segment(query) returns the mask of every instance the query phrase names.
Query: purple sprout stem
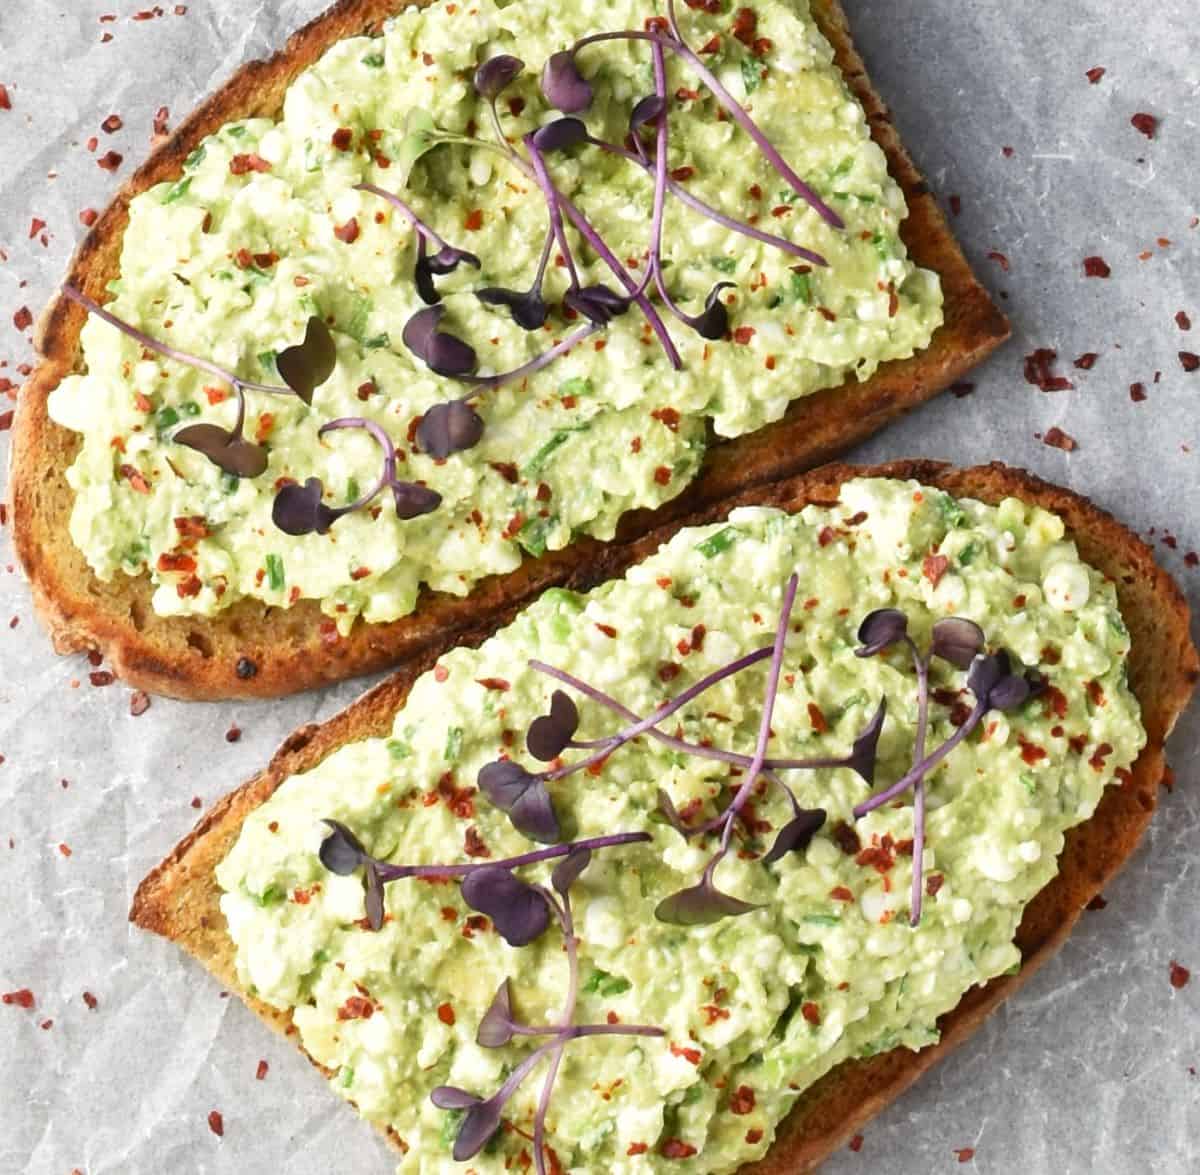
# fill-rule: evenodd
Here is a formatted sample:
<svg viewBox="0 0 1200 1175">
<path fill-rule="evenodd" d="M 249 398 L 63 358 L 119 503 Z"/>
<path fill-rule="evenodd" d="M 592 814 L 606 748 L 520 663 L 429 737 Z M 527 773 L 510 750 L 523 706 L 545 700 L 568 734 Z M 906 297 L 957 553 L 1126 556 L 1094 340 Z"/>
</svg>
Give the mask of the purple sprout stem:
<svg viewBox="0 0 1200 1175">
<path fill-rule="evenodd" d="M 646 31 L 630 30 L 592 34 L 576 42 L 572 52 L 577 52 L 591 44 L 617 40 L 640 40 L 659 45 L 683 59 L 731 116 L 754 141 L 768 162 L 806 202 L 833 228 L 845 228 L 844 222 L 790 166 L 753 119 L 681 37 L 678 31 L 672 0 L 668 7 L 676 35 L 668 37 Z"/>
<path fill-rule="evenodd" d="M 562 215 L 561 198 L 546 167 L 544 158 L 534 142 L 534 134 L 527 134 L 523 140 L 531 160 L 535 179 L 542 191 L 547 204 L 552 232 L 565 261 L 570 275 L 572 289 L 578 289 L 580 285 L 579 275 L 567 240 Z"/>
<path fill-rule="evenodd" d="M 395 467 L 396 461 L 396 450 L 390 437 L 383 428 L 374 422 L 360 417 L 339 418 L 322 425 L 318 432 L 319 437 L 330 431 L 345 429 L 361 429 L 367 431 L 384 450 L 384 461 L 383 472 L 369 491 L 358 498 L 354 503 L 340 508 L 339 513 L 350 513 L 363 507 L 373 500 L 385 486 L 394 484 L 397 479 Z"/>
<path fill-rule="evenodd" d="M 964 724 L 933 753 L 913 766 L 902 778 L 882 792 L 871 797 L 853 809 L 854 817 L 859 818 L 891 801 L 924 777 L 946 758 L 977 726 L 987 711 L 986 704 L 977 702 Z"/>
<path fill-rule="evenodd" d="M 440 250 L 453 248 L 440 235 L 423 221 L 411 206 L 398 196 L 376 185 L 365 182 L 356 186 L 356 190 L 367 192 L 384 200 L 397 209 L 409 222 L 415 231 L 430 244 Z"/>
<path fill-rule="evenodd" d="M 294 395 L 290 388 L 258 383 L 243 379 L 212 362 L 164 343 L 119 318 L 87 296 L 70 285 L 65 285 L 62 289 L 63 294 L 86 311 L 112 326 L 144 347 L 165 357 L 210 374 L 234 387 L 240 398 L 242 390 L 253 390 L 273 394 Z M 239 404 L 239 427 L 234 434 L 240 433 L 240 423 L 244 416 L 244 404 Z"/>
<path fill-rule="evenodd" d="M 643 831 L 607 835 L 575 842 L 568 842 L 498 861 L 487 860 L 455 865 L 396 865 L 381 863 L 376 866 L 380 879 L 383 883 L 413 877 L 436 878 L 450 878 L 461 877 L 480 867 L 499 867 L 511 869 L 566 856 L 573 851 L 584 848 L 592 850 L 651 841 L 652 837 Z"/>
<path fill-rule="evenodd" d="M 753 785 L 764 768 L 773 712 L 777 697 L 790 618 L 798 588 L 798 575 L 793 574 L 788 581 L 773 646 L 759 730 L 753 760 L 739 789 L 730 805 L 720 817 L 725 822 L 719 847 L 722 857 L 728 849 L 736 816 L 748 798 Z"/>
<path fill-rule="evenodd" d="M 923 774 L 917 781 L 914 788 L 914 815 L 913 872 L 910 907 L 910 925 L 916 927 L 921 920 L 923 885 L 923 857 L 925 838 L 925 778 Z M 914 744 L 914 764 L 921 761 L 925 755 L 928 721 L 928 678 L 929 662 L 920 653 L 912 639 L 906 634 L 905 639 L 911 651 L 918 682 L 918 718 Z"/>
<path fill-rule="evenodd" d="M 495 388 L 522 379 L 553 362 L 557 358 L 567 353 L 577 345 L 602 329 L 599 324 L 589 323 L 516 369 L 491 376 L 460 376 L 456 378 L 471 385 L 473 390 L 459 399 L 470 400 L 481 389 Z"/>
</svg>

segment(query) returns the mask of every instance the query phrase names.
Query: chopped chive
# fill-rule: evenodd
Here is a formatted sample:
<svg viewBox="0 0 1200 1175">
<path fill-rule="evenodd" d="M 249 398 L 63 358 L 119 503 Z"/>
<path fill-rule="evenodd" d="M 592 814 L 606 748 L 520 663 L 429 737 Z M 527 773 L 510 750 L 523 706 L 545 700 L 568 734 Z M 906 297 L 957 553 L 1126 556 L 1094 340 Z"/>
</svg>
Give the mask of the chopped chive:
<svg viewBox="0 0 1200 1175">
<path fill-rule="evenodd" d="M 266 567 L 269 586 L 272 590 L 279 591 L 284 588 L 286 581 L 283 561 L 279 555 L 272 553 L 266 556 Z"/>
<path fill-rule="evenodd" d="M 446 743 L 444 751 L 444 757 L 447 762 L 455 762 L 461 754 L 464 734 L 463 728 L 455 726 L 448 729 Z"/>
<path fill-rule="evenodd" d="M 706 558 L 712 558 L 729 548 L 737 540 L 737 530 L 732 527 L 726 527 L 697 544 L 696 549 Z"/>
</svg>

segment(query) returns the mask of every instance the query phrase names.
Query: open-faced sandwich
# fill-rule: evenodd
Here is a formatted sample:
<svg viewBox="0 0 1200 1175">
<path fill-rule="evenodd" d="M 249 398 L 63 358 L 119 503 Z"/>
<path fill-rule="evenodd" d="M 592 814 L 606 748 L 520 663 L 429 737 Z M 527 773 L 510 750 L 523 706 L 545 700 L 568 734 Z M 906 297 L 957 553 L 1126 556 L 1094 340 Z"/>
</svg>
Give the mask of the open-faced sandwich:
<svg viewBox="0 0 1200 1175">
<path fill-rule="evenodd" d="M 132 919 L 178 942 L 275 1026 L 290 1032 L 343 1096 L 395 1142 L 402 1171 L 795 1172 L 807 1170 L 972 1029 L 1061 944 L 1081 911 L 1134 848 L 1156 805 L 1165 740 L 1198 675 L 1183 598 L 1140 541 L 1082 498 L 1001 466 L 962 470 L 920 461 L 867 470 L 835 467 L 752 491 L 678 529 L 609 549 L 611 579 L 586 595 L 552 589 L 478 647 L 441 645 L 327 725 L 297 731 L 265 772 L 217 805 L 137 892 Z"/>
<path fill-rule="evenodd" d="M 748 486 L 808 468 L 944 387 L 1006 337 L 1007 325 L 972 275 L 866 78 L 835 0 L 758 0 L 750 5 L 619 0 L 604 4 L 445 0 L 421 9 L 398 0 L 342 0 L 269 62 L 250 65 L 181 127 L 95 225 L 41 326 L 42 361 L 23 394 L 16 424 L 12 501 L 16 545 L 60 650 L 100 649 L 131 683 L 186 697 L 273 695 L 382 666 L 552 586 L 595 580 L 602 539 L 630 538 Z"/>
</svg>

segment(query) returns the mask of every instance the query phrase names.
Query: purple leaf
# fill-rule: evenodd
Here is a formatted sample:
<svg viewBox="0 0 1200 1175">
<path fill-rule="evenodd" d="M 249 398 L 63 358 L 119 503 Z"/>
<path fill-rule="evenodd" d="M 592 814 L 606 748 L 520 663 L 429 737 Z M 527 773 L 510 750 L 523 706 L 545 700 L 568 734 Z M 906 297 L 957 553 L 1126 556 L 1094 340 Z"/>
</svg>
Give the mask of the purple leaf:
<svg viewBox="0 0 1200 1175">
<path fill-rule="evenodd" d="M 722 339 L 729 329 L 729 318 L 727 306 L 720 298 L 721 291 L 726 288 L 735 288 L 735 283 L 723 281 L 715 284 L 707 296 L 704 310 L 700 315 L 686 317 L 686 320 L 703 338 L 714 341 Z"/>
<path fill-rule="evenodd" d="M 565 897 L 573 884 L 589 865 L 591 860 L 591 851 L 586 848 L 578 848 L 572 850 L 566 857 L 562 858 L 552 871 L 551 882 L 555 890 Z"/>
<path fill-rule="evenodd" d="M 563 303 L 597 325 L 605 326 L 615 317 L 622 315 L 629 309 L 630 300 L 602 284 L 597 284 L 569 291 L 563 298 Z"/>
<path fill-rule="evenodd" d="M 437 252 L 430 255 L 428 261 L 429 268 L 433 274 L 441 276 L 454 272 L 461 263 L 476 269 L 481 269 L 481 262 L 478 256 L 468 251 L 456 248 L 447 244 L 442 246 Z"/>
<path fill-rule="evenodd" d="M 560 834 L 560 826 L 542 776 L 532 774 L 519 764 L 510 760 L 500 760 L 482 767 L 477 777 L 478 785 L 496 807 L 508 814 L 515 828 L 528 838 L 544 843 L 556 843 Z"/>
<path fill-rule="evenodd" d="M 390 485 L 394 500 L 396 513 L 401 520 L 409 520 L 432 512 L 437 509 L 442 500 L 441 495 L 425 486 L 407 482 L 395 482 Z"/>
<path fill-rule="evenodd" d="M 987 705 L 990 693 L 1000 680 L 1009 675 L 1010 665 L 1007 653 L 1002 651 L 992 655 L 975 657 L 971 665 L 967 676 L 967 685 L 980 705 Z"/>
<path fill-rule="evenodd" d="M 199 452 L 225 472 L 237 477 L 255 478 L 264 472 L 268 464 L 268 455 L 266 449 L 250 442 L 211 423 L 200 423 L 178 430 L 171 438 L 174 442 Z"/>
<path fill-rule="evenodd" d="M 492 1099 L 485 1102 L 479 1102 L 468 1109 L 459 1129 L 452 1152 L 452 1156 L 456 1162 L 464 1162 L 474 1157 L 483 1149 L 500 1128 L 502 1119 L 502 1104 Z"/>
<path fill-rule="evenodd" d="M 276 368 L 287 385 L 304 403 L 311 405 L 314 390 L 331 376 L 336 365 L 337 355 L 335 343 L 324 321 L 317 315 L 309 317 L 303 342 L 280 351 L 276 357 Z"/>
<path fill-rule="evenodd" d="M 629 122 L 629 131 L 636 137 L 641 128 L 655 125 L 665 113 L 667 108 L 665 99 L 660 95 L 656 93 L 643 97 L 634 105 Z"/>
<path fill-rule="evenodd" d="M 763 858 L 763 864 L 772 864 L 790 852 L 802 851 L 809 845 L 816 833 L 825 824 L 826 814 L 822 809 L 800 810 L 795 817 L 782 827 L 772 847 Z"/>
<path fill-rule="evenodd" d="M 535 940 L 546 930 L 550 920 L 550 912 L 545 899 L 534 887 L 519 879 L 505 867 L 485 865 L 472 870 L 463 880 L 461 890 L 464 901 L 472 908 L 490 917 L 497 931 L 511 946 L 522 947 Z"/>
<path fill-rule="evenodd" d="M 563 117 L 542 126 L 532 134 L 533 145 L 541 152 L 553 152 L 565 150 L 587 141 L 589 137 L 586 126 L 580 119 L 572 117 Z"/>
<path fill-rule="evenodd" d="M 981 628 L 971 620 L 960 617 L 950 617 L 938 621 L 933 625 L 930 652 L 962 670 L 969 668 L 974 658 L 984 650 L 985 636 Z"/>
<path fill-rule="evenodd" d="M 873 787 L 877 755 L 877 746 L 886 715 L 888 699 L 884 696 L 867 727 L 855 739 L 851 753 L 846 762 L 846 766 L 855 771 L 868 785 Z"/>
<path fill-rule="evenodd" d="M 990 708 L 1003 711 L 1010 710 L 1022 704 L 1029 698 L 1031 693 L 1029 683 L 1023 676 L 1012 674 L 1000 679 L 989 692 L 987 701 Z"/>
<path fill-rule="evenodd" d="M 478 363 L 474 349 L 468 344 L 455 336 L 437 329 L 444 314 L 444 307 L 439 303 L 417 312 L 407 322 L 402 333 L 402 338 L 406 346 L 436 373 L 450 378 L 471 374 Z"/>
<path fill-rule="evenodd" d="M 322 502 L 323 484 L 319 478 L 311 477 L 303 485 L 292 483 L 281 487 L 274 501 L 272 509 L 272 520 L 277 528 L 288 535 L 326 534 L 339 514 Z"/>
<path fill-rule="evenodd" d="M 504 54 L 499 54 L 488 59 L 477 68 L 473 77 L 473 84 L 477 94 L 489 101 L 495 101 L 502 92 L 521 74 L 525 67 L 524 62 L 515 56 Z"/>
<path fill-rule="evenodd" d="M 433 279 L 433 272 L 429 261 L 427 245 L 424 236 L 418 236 L 414 274 L 414 282 L 419 296 L 426 305 L 431 306 L 438 304 L 441 300 L 441 296 Z"/>
<path fill-rule="evenodd" d="M 548 103 L 565 114 L 573 114 L 585 111 L 591 104 L 593 97 L 592 86 L 580 75 L 573 52 L 561 51 L 550 56 L 546 61 L 541 78 L 541 89 Z"/>
<path fill-rule="evenodd" d="M 340 822 L 325 818 L 324 822 L 333 831 L 322 841 L 319 851 L 319 858 L 326 869 L 338 875 L 344 876 L 352 874 L 369 856 L 359 840 L 349 828 Z"/>
<path fill-rule="evenodd" d="M 423 452 L 436 459 L 443 459 L 453 453 L 470 449 L 476 445 L 482 437 L 484 426 L 482 418 L 464 401 L 455 400 L 435 405 L 426 411 L 416 431 L 416 438 Z"/>
<path fill-rule="evenodd" d="M 508 308 L 514 322 L 527 331 L 539 330 L 544 324 L 549 310 L 539 290 L 520 291 L 497 287 L 486 287 L 475 292 L 478 299 L 486 304 L 504 306 Z"/>
<path fill-rule="evenodd" d="M 907 618 L 903 612 L 890 608 L 872 611 L 861 622 L 857 635 L 861 647 L 855 650 L 856 655 L 862 657 L 873 656 L 894 644 L 904 639 L 907 633 Z"/>
<path fill-rule="evenodd" d="M 686 839 L 692 834 L 693 830 L 688 827 L 667 792 L 660 788 L 657 793 L 657 807 L 670 825 Z"/>
<path fill-rule="evenodd" d="M 431 1091 L 430 1098 L 436 1107 L 446 1110 L 466 1110 L 482 1102 L 481 1098 L 457 1087 L 449 1086 L 439 1086 Z"/>
<path fill-rule="evenodd" d="M 491 1004 L 478 1025 L 476 1037 L 476 1043 L 485 1048 L 500 1048 L 512 1041 L 514 1033 L 514 1024 L 512 1013 L 510 980 L 506 977 L 498 988 Z M 457 1108 L 444 1106 L 440 1108 Z"/>
<path fill-rule="evenodd" d="M 537 717 L 531 724 L 527 733 L 526 744 L 530 753 L 540 761 L 549 762 L 558 757 L 569 744 L 578 729 L 579 717 L 577 707 L 571 698 L 562 690 L 555 690 L 552 696 L 549 714 Z"/>
<path fill-rule="evenodd" d="M 368 860 L 365 867 L 364 876 L 365 898 L 365 911 L 368 924 L 373 931 L 377 931 L 382 927 L 384 920 L 384 887 L 375 860 Z"/>
<path fill-rule="evenodd" d="M 712 924 L 728 916 L 739 916 L 753 912 L 762 907 L 735 898 L 718 890 L 712 880 L 710 871 L 706 870 L 704 877 L 699 884 L 671 895 L 659 903 L 655 911 L 656 918 L 662 922 L 688 926 Z"/>
</svg>

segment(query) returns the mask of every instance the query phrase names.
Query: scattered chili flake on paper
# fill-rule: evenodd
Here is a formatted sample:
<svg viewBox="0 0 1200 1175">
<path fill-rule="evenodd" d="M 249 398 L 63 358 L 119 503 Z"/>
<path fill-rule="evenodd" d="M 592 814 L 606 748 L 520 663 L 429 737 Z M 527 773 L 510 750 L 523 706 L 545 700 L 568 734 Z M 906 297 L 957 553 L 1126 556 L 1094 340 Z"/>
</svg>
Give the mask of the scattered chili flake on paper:
<svg viewBox="0 0 1200 1175">
<path fill-rule="evenodd" d="M 1138 403 L 1143 402 L 1148 398 L 1144 384 L 1140 382 L 1135 382 L 1130 387 L 1130 397 L 1133 402 Z"/>
<path fill-rule="evenodd" d="M 1095 255 L 1084 258 L 1083 264 L 1085 275 L 1090 278 L 1108 278 L 1111 273 L 1111 268 L 1101 256 Z"/>
<path fill-rule="evenodd" d="M 110 150 L 96 162 L 101 169 L 111 172 L 115 172 L 119 168 L 123 161 L 123 157 L 120 153 Z"/>
<path fill-rule="evenodd" d="M 1200 367 L 1200 356 L 1195 353 L 1185 351 L 1181 351 L 1177 354 L 1184 371 L 1189 373 L 1197 371 Z"/>
<path fill-rule="evenodd" d="M 1041 438 L 1044 444 L 1068 452 L 1072 452 L 1078 448 L 1078 442 L 1069 434 L 1056 426 L 1048 430 Z"/>
<path fill-rule="evenodd" d="M 1138 112 L 1133 115 L 1130 121 L 1133 127 L 1149 139 L 1155 139 L 1159 123 L 1157 117 L 1145 112 Z"/>
<path fill-rule="evenodd" d="M 91 991 L 84 991 L 82 994 L 83 1001 L 89 1010 L 96 1010 L 99 1002 L 96 996 Z"/>
<path fill-rule="evenodd" d="M 145 691 L 137 690 L 132 693 L 130 697 L 130 714 L 134 717 L 138 717 L 145 713 L 150 707 L 151 701 L 149 696 Z"/>
<path fill-rule="evenodd" d="M 216 1110 L 211 1110 L 207 1117 L 208 1126 L 212 1133 L 218 1137 L 223 1137 L 224 1131 L 224 1126 L 222 1114 Z"/>
<path fill-rule="evenodd" d="M 1176 989 L 1181 989 L 1186 986 L 1190 979 L 1190 970 L 1174 960 L 1170 961 L 1170 984 Z"/>
<path fill-rule="evenodd" d="M 269 1070 L 269 1064 L 264 1058 L 258 1062 L 256 1070 L 256 1080 L 263 1081 L 266 1077 Z"/>
<path fill-rule="evenodd" d="M 1105 67 L 1093 67 L 1086 72 L 1086 76 L 1091 85 L 1095 85 L 1099 83 L 1106 73 Z"/>
<path fill-rule="evenodd" d="M 23 331 L 29 328 L 33 322 L 33 317 L 32 313 L 27 306 L 22 306 L 14 313 L 13 320 L 14 325 L 18 331 Z"/>
<path fill-rule="evenodd" d="M 4 993 L 0 998 L 0 1002 L 6 1005 L 13 1005 L 27 1010 L 33 1008 L 35 1004 L 35 998 L 33 992 L 26 987 L 15 991 Z"/>
<path fill-rule="evenodd" d="M 1071 390 L 1074 385 L 1066 377 L 1054 375 L 1052 369 L 1057 359 L 1057 351 L 1049 348 L 1038 348 L 1024 359 L 1024 376 L 1027 382 L 1045 392 L 1053 392 Z"/>
<path fill-rule="evenodd" d="M 1074 361 L 1074 365 L 1077 369 L 1084 370 L 1091 370 L 1099 357 L 1099 353 L 1088 352 L 1081 355 Z"/>
<path fill-rule="evenodd" d="M 976 1151 L 971 1147 L 965 1147 L 961 1148 L 955 1148 L 953 1153 L 955 1154 L 959 1163 L 964 1164 L 971 1161 L 974 1157 Z"/>
</svg>

